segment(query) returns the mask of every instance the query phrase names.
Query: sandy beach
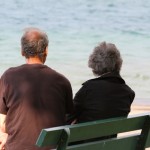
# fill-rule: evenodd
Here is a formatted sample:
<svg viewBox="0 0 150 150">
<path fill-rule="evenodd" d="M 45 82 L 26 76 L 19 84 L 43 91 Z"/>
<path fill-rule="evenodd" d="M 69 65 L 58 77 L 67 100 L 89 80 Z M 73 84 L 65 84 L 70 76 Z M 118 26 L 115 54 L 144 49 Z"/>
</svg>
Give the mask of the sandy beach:
<svg viewBox="0 0 150 150">
<path fill-rule="evenodd" d="M 131 106 L 131 112 L 128 114 L 131 115 L 144 113 L 149 113 L 150 115 L 150 105 L 137 105 L 135 104 Z"/>
</svg>

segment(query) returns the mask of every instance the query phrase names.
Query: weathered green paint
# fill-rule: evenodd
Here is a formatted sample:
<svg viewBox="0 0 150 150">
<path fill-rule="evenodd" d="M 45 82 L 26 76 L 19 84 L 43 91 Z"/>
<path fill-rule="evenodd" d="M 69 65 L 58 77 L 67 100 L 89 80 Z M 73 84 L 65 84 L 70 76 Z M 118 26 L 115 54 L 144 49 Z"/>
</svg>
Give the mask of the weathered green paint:
<svg viewBox="0 0 150 150">
<path fill-rule="evenodd" d="M 142 136 L 140 135 L 133 136 L 129 135 L 127 137 L 123 138 L 115 138 L 107 140 L 97 142 L 85 143 L 81 145 L 69 146 L 66 148 L 69 150 L 110 150 L 114 149 L 119 150 L 137 150 L 137 142 L 138 144 L 139 150 L 144 150 L 146 144 L 146 147 L 150 147 L 150 126 L 146 124 L 148 124 L 150 120 L 150 116 L 148 115 L 142 115 L 144 116 L 139 116 L 127 118 L 116 118 L 104 120 L 85 123 L 73 125 L 57 127 L 53 128 L 45 129 L 43 129 L 39 138 L 36 143 L 39 147 L 51 145 L 56 146 L 58 146 L 58 150 L 65 150 L 68 142 L 72 142 L 84 140 L 103 136 L 126 132 L 142 129 Z M 63 139 L 63 142 L 59 142 Z"/>
</svg>

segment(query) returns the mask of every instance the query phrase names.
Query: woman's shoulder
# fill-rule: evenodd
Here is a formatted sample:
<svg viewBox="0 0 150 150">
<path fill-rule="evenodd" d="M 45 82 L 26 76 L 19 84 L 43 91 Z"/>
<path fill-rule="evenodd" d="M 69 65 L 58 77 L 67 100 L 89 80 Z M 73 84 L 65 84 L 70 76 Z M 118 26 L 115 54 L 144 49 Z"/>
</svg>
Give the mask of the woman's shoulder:
<svg viewBox="0 0 150 150">
<path fill-rule="evenodd" d="M 99 77 L 97 78 L 90 79 L 86 81 L 83 83 L 81 84 L 85 86 L 86 85 L 98 82 L 102 79 Z"/>
</svg>

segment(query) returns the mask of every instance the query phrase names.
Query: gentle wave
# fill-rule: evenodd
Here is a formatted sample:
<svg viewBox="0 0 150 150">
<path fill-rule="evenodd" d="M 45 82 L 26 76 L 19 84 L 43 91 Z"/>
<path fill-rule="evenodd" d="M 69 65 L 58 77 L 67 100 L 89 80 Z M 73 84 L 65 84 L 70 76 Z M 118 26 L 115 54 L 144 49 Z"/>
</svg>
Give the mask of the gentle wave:
<svg viewBox="0 0 150 150">
<path fill-rule="evenodd" d="M 144 0 L 133 1 L 127 0 L 114 0 L 116 1 L 108 0 L 109 1 L 103 0 L 78 0 L 74 1 L 66 0 L 59 1 L 51 0 L 32 0 L 28 1 L 10 0 L 5 1 L 0 1 L 0 44 L 0 56 L 1 60 L 0 75 L 8 68 L 12 66 L 16 66 L 25 63 L 20 54 L 20 39 L 22 32 L 25 27 L 33 26 L 41 28 L 47 32 L 50 38 L 49 55 L 46 64 L 53 67 L 53 68 L 66 75 L 70 80 L 72 84 L 74 93 L 80 88 L 82 83 L 86 80 L 94 77 L 91 72 L 91 71 L 87 66 L 88 57 L 92 50 L 99 42 L 104 41 L 112 42 L 116 44 L 120 50 L 124 61 L 121 74 L 129 85 L 136 91 L 136 98 L 150 98 L 150 70 L 149 72 L 150 65 L 149 61 L 150 55 L 150 46 L 149 42 L 150 36 L 149 32 L 150 30 L 149 20 L 150 16 L 149 10 L 150 6 L 150 0 Z"/>
</svg>

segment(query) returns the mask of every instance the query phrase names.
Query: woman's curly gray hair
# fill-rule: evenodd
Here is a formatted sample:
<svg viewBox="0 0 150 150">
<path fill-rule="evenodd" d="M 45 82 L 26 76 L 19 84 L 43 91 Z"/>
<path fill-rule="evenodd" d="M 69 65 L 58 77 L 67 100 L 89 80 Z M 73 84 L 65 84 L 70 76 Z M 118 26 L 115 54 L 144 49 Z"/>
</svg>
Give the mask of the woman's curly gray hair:
<svg viewBox="0 0 150 150">
<path fill-rule="evenodd" d="M 98 46 L 94 48 L 93 52 L 89 57 L 88 65 L 92 70 L 95 75 L 99 75 L 98 76 L 108 72 L 120 72 L 120 71 L 122 64 L 122 59 L 119 51 L 114 44 L 110 43 L 103 42 L 98 45 Z"/>
</svg>

